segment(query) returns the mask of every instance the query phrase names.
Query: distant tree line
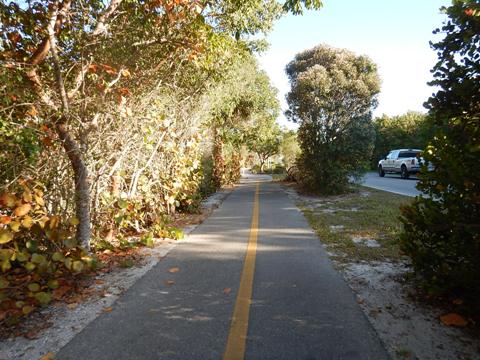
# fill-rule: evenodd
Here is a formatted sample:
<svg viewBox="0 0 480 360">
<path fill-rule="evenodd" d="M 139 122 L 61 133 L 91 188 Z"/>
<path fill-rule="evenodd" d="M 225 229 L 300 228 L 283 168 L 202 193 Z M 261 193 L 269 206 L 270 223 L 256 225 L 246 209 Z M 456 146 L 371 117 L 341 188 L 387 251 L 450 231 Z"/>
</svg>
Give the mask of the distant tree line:
<svg viewBox="0 0 480 360">
<path fill-rule="evenodd" d="M 419 112 L 407 112 L 405 115 L 391 116 L 384 115 L 373 120 L 373 125 L 375 133 L 373 150 L 370 165 L 371 169 L 376 169 L 378 165 L 378 161 L 386 156 L 390 150 L 404 148 L 424 149 L 428 141 L 433 134 L 433 130 L 427 121 L 427 115 Z"/>
</svg>

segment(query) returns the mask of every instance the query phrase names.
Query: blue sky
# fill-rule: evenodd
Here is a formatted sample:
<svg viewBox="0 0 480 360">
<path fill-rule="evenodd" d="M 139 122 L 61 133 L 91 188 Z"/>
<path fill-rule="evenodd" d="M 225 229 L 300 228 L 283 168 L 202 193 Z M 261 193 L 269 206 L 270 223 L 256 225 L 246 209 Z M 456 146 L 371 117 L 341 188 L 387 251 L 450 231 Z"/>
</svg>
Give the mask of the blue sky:
<svg viewBox="0 0 480 360">
<path fill-rule="evenodd" d="M 422 104 L 431 95 L 434 90 L 426 84 L 431 78 L 430 70 L 436 62 L 436 56 L 429 46 L 429 41 L 436 38 L 431 32 L 441 25 L 446 18 L 439 10 L 440 6 L 451 4 L 448 0 L 323 0 L 324 6 L 320 11 L 308 12 L 301 16 L 288 15 L 277 22 L 273 31 L 266 37 L 271 46 L 268 51 L 259 57 L 260 65 L 269 75 L 273 84 L 279 89 L 279 97 L 284 111 L 287 107 L 284 98 L 289 89 L 288 80 L 284 72 L 285 65 L 294 58 L 296 53 L 323 43 L 336 47 L 349 49 L 358 54 L 368 55 L 378 66 L 382 84 L 378 107 L 374 113 L 375 117 L 382 114 L 393 115 L 402 114 L 409 110 L 424 111 Z M 279 120 L 280 124 L 292 127 L 282 115 Z"/>
</svg>

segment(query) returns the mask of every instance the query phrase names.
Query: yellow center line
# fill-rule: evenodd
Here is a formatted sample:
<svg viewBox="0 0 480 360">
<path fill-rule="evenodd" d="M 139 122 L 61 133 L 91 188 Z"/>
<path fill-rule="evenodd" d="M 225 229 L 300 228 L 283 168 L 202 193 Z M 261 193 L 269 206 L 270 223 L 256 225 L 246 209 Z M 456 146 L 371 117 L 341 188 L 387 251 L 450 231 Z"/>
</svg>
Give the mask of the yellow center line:
<svg viewBox="0 0 480 360">
<path fill-rule="evenodd" d="M 237 296 L 231 324 L 225 352 L 224 355 L 224 360 L 244 359 L 245 349 L 248 327 L 250 305 L 252 296 L 257 244 L 259 213 L 259 190 L 260 184 L 257 183 L 255 192 L 250 234 L 238 293 Z"/>
</svg>

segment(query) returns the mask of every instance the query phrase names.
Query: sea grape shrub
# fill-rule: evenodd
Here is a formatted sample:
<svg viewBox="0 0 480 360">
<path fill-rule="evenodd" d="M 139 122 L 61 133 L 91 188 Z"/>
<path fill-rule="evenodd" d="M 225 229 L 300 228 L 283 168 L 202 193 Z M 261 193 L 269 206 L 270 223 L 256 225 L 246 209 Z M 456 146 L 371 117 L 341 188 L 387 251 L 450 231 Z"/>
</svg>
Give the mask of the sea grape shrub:
<svg viewBox="0 0 480 360">
<path fill-rule="evenodd" d="M 459 293 L 469 294 L 478 303 L 478 294 L 480 290 L 480 180 L 479 162 L 480 146 L 480 55 L 478 51 L 480 44 L 480 4 L 476 1 L 457 1 L 445 10 L 449 18 L 441 30 L 445 35 L 444 39 L 432 46 L 437 52 L 439 59 L 433 70 L 434 78 L 431 84 L 441 89 L 427 101 L 426 106 L 429 110 L 428 123 L 435 132 L 425 149 L 423 157 L 434 166 L 435 170 L 429 172 L 424 170 L 417 188 L 424 193 L 411 204 L 402 209 L 402 221 L 405 229 L 401 235 L 401 246 L 404 252 L 411 257 L 414 269 L 423 278 L 426 288 L 436 293 Z"/>
<path fill-rule="evenodd" d="M 94 259 L 78 246 L 74 238 L 74 228 L 77 223 L 76 218 L 64 219 L 59 216 L 49 214 L 44 200 L 44 187 L 39 183 L 34 183 L 26 181 L 20 181 L 15 191 L 7 191 L 0 194 L 0 319 L 8 324 L 15 324 L 20 317 L 30 314 L 37 307 L 46 305 L 56 297 L 55 291 L 67 282 L 68 278 L 83 273 L 94 265 Z"/>
</svg>

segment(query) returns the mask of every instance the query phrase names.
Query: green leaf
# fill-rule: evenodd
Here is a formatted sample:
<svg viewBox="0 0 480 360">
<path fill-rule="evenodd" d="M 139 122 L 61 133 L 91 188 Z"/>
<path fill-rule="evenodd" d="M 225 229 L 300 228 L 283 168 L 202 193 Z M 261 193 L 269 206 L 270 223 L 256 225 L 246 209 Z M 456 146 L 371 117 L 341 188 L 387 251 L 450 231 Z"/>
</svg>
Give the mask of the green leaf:
<svg viewBox="0 0 480 360">
<path fill-rule="evenodd" d="M 52 280 L 49 280 L 47 284 L 50 289 L 57 289 L 59 287 L 59 283 L 58 280 L 54 279 L 50 279 Z"/>
<path fill-rule="evenodd" d="M 72 269 L 72 260 L 69 258 L 65 258 L 64 263 L 65 267 L 70 270 Z"/>
<path fill-rule="evenodd" d="M 29 257 L 30 257 L 29 254 L 22 252 L 18 252 L 16 255 L 16 260 L 19 262 L 24 262 L 28 261 Z"/>
<path fill-rule="evenodd" d="M 46 262 L 46 257 L 37 253 L 33 253 L 35 254 L 32 254 L 31 261 L 35 264 L 40 264 L 44 262 Z"/>
<path fill-rule="evenodd" d="M 82 261 L 73 261 L 72 265 L 72 269 L 73 271 L 78 273 L 84 270 L 84 265 Z"/>
<path fill-rule="evenodd" d="M 5 229 L 0 229 L 0 244 L 5 244 L 13 240 L 13 233 Z"/>
<path fill-rule="evenodd" d="M 33 271 L 36 267 L 36 265 L 35 264 L 31 262 L 27 262 L 24 266 L 25 269 L 30 272 L 31 271 Z"/>
<path fill-rule="evenodd" d="M 10 259 L 10 258 L 12 254 L 12 250 L 8 249 L 0 249 L 0 260 L 5 260 Z"/>
<path fill-rule="evenodd" d="M 52 259 L 53 261 L 62 262 L 65 258 L 63 254 L 59 252 L 55 252 L 52 256 Z"/>
<path fill-rule="evenodd" d="M 14 232 L 18 232 L 20 231 L 20 227 L 21 223 L 18 221 L 13 221 L 9 223 L 9 225 L 10 229 Z"/>
<path fill-rule="evenodd" d="M 1 267 L 2 271 L 4 272 L 8 271 L 11 267 L 11 264 L 9 259 L 7 259 L 2 262 Z"/>
<path fill-rule="evenodd" d="M 32 283 L 27 286 L 30 291 L 33 292 L 38 292 L 40 289 L 40 285 L 37 283 Z"/>
<path fill-rule="evenodd" d="M 44 292 L 39 292 L 34 295 L 35 299 L 43 306 L 47 305 L 49 304 L 52 298 L 50 293 Z"/>
<path fill-rule="evenodd" d="M 71 249 L 77 246 L 77 242 L 75 238 L 69 238 L 63 241 L 63 242 L 66 247 L 70 249 Z"/>
<path fill-rule="evenodd" d="M 127 201 L 123 199 L 119 199 L 118 202 L 118 206 L 122 209 L 126 209 L 128 207 L 128 203 Z"/>
<path fill-rule="evenodd" d="M 29 305 L 26 305 L 22 307 L 22 313 L 25 315 L 27 315 L 33 311 L 34 309 L 33 307 Z"/>
<path fill-rule="evenodd" d="M 93 263 L 94 265 L 95 259 L 93 257 L 89 256 L 82 256 L 81 261 L 82 259 L 83 263 L 89 267 L 92 267 Z"/>
<path fill-rule="evenodd" d="M 5 277 L 1 276 L 0 277 L 0 289 L 4 289 L 8 287 L 9 286 L 9 282 Z"/>
</svg>

